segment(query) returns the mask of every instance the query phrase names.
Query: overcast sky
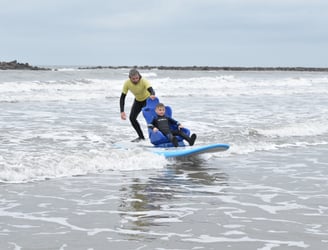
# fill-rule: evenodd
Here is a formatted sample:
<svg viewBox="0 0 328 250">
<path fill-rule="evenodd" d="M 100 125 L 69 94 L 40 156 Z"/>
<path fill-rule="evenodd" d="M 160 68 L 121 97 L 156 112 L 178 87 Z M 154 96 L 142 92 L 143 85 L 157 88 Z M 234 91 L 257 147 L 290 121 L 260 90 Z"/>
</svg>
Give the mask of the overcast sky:
<svg viewBox="0 0 328 250">
<path fill-rule="evenodd" d="M 285 66 L 328 67 L 328 0 L 114 0 L 0 0 L 0 61 L 16 60 L 34 65 L 55 65 L 102 66 L 140 65 L 162 66 Z"/>
</svg>

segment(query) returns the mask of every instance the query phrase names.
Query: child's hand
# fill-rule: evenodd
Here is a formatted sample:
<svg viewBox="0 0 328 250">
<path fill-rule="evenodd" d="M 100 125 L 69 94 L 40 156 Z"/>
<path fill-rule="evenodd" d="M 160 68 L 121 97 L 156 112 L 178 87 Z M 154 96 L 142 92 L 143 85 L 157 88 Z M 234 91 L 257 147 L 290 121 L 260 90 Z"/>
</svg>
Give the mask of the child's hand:
<svg viewBox="0 0 328 250">
<path fill-rule="evenodd" d="M 158 128 L 154 127 L 153 130 L 153 132 L 157 132 L 158 130 Z"/>
<path fill-rule="evenodd" d="M 181 123 L 178 127 L 179 130 L 184 127 L 183 126 Z"/>
</svg>

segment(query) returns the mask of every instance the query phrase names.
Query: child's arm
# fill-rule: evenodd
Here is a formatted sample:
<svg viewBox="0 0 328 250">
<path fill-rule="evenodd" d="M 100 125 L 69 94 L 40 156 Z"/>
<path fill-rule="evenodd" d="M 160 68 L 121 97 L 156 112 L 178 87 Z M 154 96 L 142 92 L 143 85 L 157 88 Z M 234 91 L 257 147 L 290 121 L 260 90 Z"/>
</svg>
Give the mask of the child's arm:
<svg viewBox="0 0 328 250">
<path fill-rule="evenodd" d="M 147 127 L 153 130 L 153 132 L 157 132 L 158 130 L 158 128 L 154 126 L 154 120 L 152 123 L 148 124 L 147 123 Z"/>
<path fill-rule="evenodd" d="M 183 125 L 179 122 L 172 118 L 168 117 L 170 123 L 177 126 L 179 130 L 180 129 L 183 128 Z"/>
</svg>

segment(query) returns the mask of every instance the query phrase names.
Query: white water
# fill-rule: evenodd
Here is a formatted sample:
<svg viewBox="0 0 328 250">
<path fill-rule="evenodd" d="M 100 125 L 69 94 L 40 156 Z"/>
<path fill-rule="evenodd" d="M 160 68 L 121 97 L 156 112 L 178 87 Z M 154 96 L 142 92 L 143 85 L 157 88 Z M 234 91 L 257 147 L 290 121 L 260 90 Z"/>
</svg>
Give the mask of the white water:
<svg viewBox="0 0 328 250">
<path fill-rule="evenodd" d="M 119 113 L 119 98 L 123 82 L 127 76 L 127 70 L 77 70 L 72 67 L 56 71 L 37 72 L 29 71 L 0 71 L 0 225 L 0 249 L 58 249 L 62 250 L 105 249 L 244 249 L 272 250 L 299 249 L 327 249 L 328 243 L 328 196 L 328 125 L 328 77 L 323 73 L 279 72 L 226 72 L 162 71 L 154 70 L 141 73 L 151 81 L 160 100 L 173 108 L 174 117 L 199 136 L 195 144 L 212 143 L 230 143 L 229 151 L 176 160 L 168 160 L 147 151 L 142 147 L 132 147 L 128 150 L 117 147 L 117 143 L 129 141 L 137 136 L 127 121 L 121 121 Z M 126 101 L 128 113 L 133 98 L 130 93 Z M 145 123 L 140 115 L 139 119 L 146 133 Z"/>
<path fill-rule="evenodd" d="M 127 75 L 126 70 L 63 70 L 46 72 L 12 71 L 1 72 L 0 85 L 0 166 L 0 182 L 22 182 L 106 171 L 111 170 L 162 168 L 171 163 L 161 157 L 137 150 L 126 151 L 113 147 L 114 142 L 133 139 L 136 135 L 128 123 L 119 120 L 118 105 L 122 84 Z M 328 87 L 328 77 L 322 73 L 240 72 L 217 72 L 165 71 L 152 70 L 141 73 L 150 80 L 160 100 L 173 108 L 174 116 L 186 126 L 198 134 L 198 143 L 220 142 L 232 144 L 228 152 L 219 154 L 219 157 L 230 157 L 235 154 L 245 154 L 264 150 L 321 145 L 328 145 L 328 103 L 327 99 Z M 125 104 L 128 112 L 133 96 L 129 94 Z M 140 114 L 139 120 L 146 131 L 144 119 Z"/>
</svg>

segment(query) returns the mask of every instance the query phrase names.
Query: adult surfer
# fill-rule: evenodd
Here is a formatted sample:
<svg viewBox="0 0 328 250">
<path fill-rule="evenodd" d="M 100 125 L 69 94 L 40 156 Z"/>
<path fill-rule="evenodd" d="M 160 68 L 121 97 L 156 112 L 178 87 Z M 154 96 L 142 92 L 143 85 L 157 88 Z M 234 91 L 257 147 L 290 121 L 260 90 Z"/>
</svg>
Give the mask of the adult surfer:
<svg viewBox="0 0 328 250">
<path fill-rule="evenodd" d="M 155 92 L 150 83 L 144 77 L 143 79 L 141 75 L 137 69 L 134 68 L 129 71 L 129 79 L 125 81 L 123 86 L 122 91 L 120 98 L 120 105 L 121 119 L 126 121 L 126 113 L 124 112 L 125 100 L 128 91 L 131 91 L 135 97 L 130 113 L 129 118 L 132 125 L 139 136 L 131 142 L 138 142 L 145 139 L 141 128 L 137 118 L 141 111 L 144 106 L 146 106 L 146 102 L 147 98 L 155 99 Z"/>
</svg>

